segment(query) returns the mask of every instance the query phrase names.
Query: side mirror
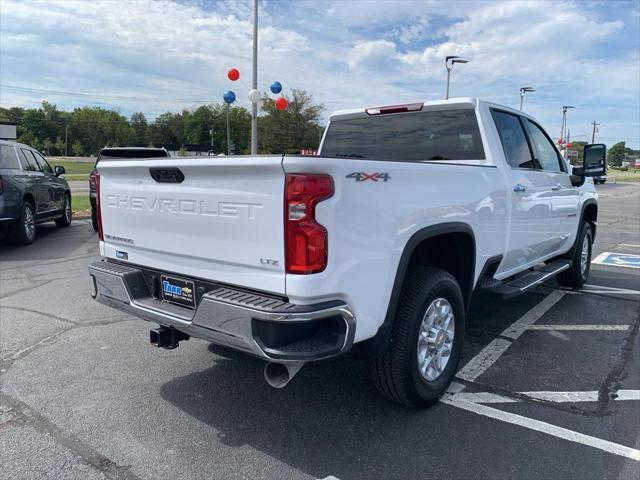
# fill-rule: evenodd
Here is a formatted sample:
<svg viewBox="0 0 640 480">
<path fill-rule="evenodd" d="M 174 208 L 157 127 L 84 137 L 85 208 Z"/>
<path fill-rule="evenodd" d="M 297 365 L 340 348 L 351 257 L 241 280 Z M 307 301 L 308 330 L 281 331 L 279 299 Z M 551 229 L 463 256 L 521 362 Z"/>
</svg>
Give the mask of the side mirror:
<svg viewBox="0 0 640 480">
<path fill-rule="evenodd" d="M 54 169 L 55 176 L 59 176 L 65 174 L 65 170 L 64 166 L 55 166 Z"/>
<path fill-rule="evenodd" d="M 570 179 L 573 187 L 579 187 L 583 185 L 585 181 L 584 168 L 582 167 L 572 166 L 573 170 L 571 176 L 570 174 Z"/>
<path fill-rule="evenodd" d="M 583 165 L 584 177 L 598 177 L 604 175 L 606 172 L 606 145 L 602 144 L 589 144 L 584 146 Z"/>
</svg>

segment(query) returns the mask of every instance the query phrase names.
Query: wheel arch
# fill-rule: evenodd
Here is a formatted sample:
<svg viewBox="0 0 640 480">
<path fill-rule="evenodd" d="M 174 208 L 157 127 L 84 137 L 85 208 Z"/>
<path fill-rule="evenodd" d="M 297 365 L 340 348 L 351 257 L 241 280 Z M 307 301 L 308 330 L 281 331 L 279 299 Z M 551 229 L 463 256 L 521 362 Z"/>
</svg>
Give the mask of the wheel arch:
<svg viewBox="0 0 640 480">
<path fill-rule="evenodd" d="M 22 202 L 27 201 L 31 204 L 34 209 L 34 214 L 36 209 L 36 205 L 35 196 L 30 192 L 24 192 L 22 200 L 24 201 Z"/>
<path fill-rule="evenodd" d="M 423 228 L 414 233 L 405 244 L 395 275 L 391 294 L 383 323 L 374 337 L 354 345 L 354 352 L 368 355 L 379 356 L 384 352 L 389 341 L 394 320 L 400 296 L 409 266 L 418 265 L 435 267 L 449 272 L 456 278 L 462 290 L 465 306 L 469 305 L 474 288 L 476 253 L 476 242 L 474 232 L 470 225 L 462 222 L 448 222 Z M 438 255 L 434 255 L 436 247 Z"/>
</svg>

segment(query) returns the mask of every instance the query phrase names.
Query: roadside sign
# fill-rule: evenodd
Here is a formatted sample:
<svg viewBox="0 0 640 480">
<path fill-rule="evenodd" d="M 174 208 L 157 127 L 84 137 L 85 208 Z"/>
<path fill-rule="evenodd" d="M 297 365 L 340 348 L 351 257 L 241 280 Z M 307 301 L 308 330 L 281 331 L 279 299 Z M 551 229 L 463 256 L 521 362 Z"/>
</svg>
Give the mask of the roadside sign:
<svg viewBox="0 0 640 480">
<path fill-rule="evenodd" d="M 640 268 L 640 255 L 607 252 L 603 252 L 594 259 L 591 263 L 613 266 L 632 268 Z"/>
</svg>

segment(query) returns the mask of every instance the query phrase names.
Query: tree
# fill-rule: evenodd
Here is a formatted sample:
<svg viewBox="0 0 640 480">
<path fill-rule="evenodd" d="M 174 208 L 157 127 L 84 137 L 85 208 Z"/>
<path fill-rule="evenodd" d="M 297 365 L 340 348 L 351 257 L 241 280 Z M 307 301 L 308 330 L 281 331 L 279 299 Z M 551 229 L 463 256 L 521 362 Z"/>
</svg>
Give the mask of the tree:
<svg viewBox="0 0 640 480">
<path fill-rule="evenodd" d="M 131 115 L 130 124 L 134 132 L 134 141 L 136 146 L 142 146 L 146 145 L 147 141 L 148 127 L 148 122 L 143 112 L 137 112 Z"/>
<path fill-rule="evenodd" d="M 293 89 L 292 94 L 285 111 L 275 109 L 275 101 L 264 96 L 262 110 L 267 114 L 259 118 L 259 145 L 261 153 L 298 153 L 302 149 L 318 149 L 322 129 L 318 125 L 318 119 L 324 109 L 324 105 L 314 103 L 312 95 L 303 90 Z"/>
<path fill-rule="evenodd" d="M 47 156 L 50 155 L 50 151 L 53 145 L 53 144 L 49 138 L 45 138 L 42 145 L 43 145 L 43 149 L 45 153 Z"/>
<path fill-rule="evenodd" d="M 57 155 L 62 155 L 64 154 L 64 150 L 65 144 L 61 137 L 59 135 L 54 143 L 54 147 Z"/>
<path fill-rule="evenodd" d="M 72 152 L 74 156 L 78 157 L 82 155 L 83 151 L 83 147 L 79 140 L 77 140 L 73 143 L 72 148 Z"/>
<path fill-rule="evenodd" d="M 608 154 L 608 163 L 613 166 L 621 166 L 624 159 L 625 155 L 626 146 L 624 141 L 615 144 L 609 149 Z"/>
<path fill-rule="evenodd" d="M 580 166 L 583 164 L 583 160 L 584 146 L 588 143 L 583 141 L 571 141 L 571 146 L 569 149 L 577 152 L 577 156 L 570 160 L 573 165 Z"/>
</svg>

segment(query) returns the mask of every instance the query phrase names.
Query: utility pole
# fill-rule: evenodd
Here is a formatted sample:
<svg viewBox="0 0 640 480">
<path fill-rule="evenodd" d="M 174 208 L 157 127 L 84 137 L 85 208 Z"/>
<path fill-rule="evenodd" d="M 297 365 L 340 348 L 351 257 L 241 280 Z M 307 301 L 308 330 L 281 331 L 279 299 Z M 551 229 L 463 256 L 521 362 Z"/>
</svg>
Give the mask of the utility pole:
<svg viewBox="0 0 640 480">
<path fill-rule="evenodd" d="M 214 132 L 213 127 L 212 125 L 210 129 L 211 143 L 211 150 L 213 150 L 214 142 L 214 138 L 213 134 Z"/>
<path fill-rule="evenodd" d="M 595 121 L 592 122 L 593 127 L 592 134 L 592 144 L 595 143 L 595 135 L 597 128 L 600 124 Z"/>
<path fill-rule="evenodd" d="M 69 156 L 68 155 L 68 123 L 65 128 L 65 157 Z"/>
<path fill-rule="evenodd" d="M 257 90 L 257 65 L 258 43 L 258 0 L 254 0 L 253 5 L 253 45 L 252 68 L 252 81 L 251 86 L 253 90 Z M 258 107 L 257 103 L 252 102 L 251 127 L 251 155 L 257 155 L 258 151 L 257 111 Z M 228 121 L 228 109 L 227 111 L 227 123 Z"/>
</svg>

